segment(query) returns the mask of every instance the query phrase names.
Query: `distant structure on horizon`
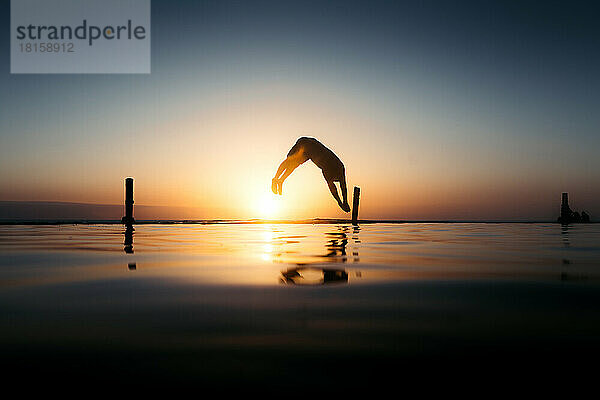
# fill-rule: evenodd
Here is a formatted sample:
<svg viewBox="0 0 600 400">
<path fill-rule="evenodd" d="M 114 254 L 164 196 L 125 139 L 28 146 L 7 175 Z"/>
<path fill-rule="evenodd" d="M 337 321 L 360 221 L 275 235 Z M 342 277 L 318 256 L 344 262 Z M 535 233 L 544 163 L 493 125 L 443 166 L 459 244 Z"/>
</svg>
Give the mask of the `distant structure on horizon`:
<svg viewBox="0 0 600 400">
<path fill-rule="evenodd" d="M 590 218 L 586 211 L 582 211 L 580 215 L 579 212 L 571 210 L 568 203 L 568 193 L 562 193 L 561 214 L 556 221 L 562 224 L 577 223 L 586 223 L 590 222 Z"/>
</svg>

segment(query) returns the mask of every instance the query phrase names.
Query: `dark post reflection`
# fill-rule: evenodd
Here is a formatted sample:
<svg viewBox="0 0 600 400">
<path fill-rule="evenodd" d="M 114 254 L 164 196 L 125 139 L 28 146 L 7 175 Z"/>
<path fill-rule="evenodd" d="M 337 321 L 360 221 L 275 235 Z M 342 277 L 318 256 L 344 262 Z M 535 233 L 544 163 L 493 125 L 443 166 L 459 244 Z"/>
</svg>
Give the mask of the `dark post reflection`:
<svg viewBox="0 0 600 400">
<path fill-rule="evenodd" d="M 361 243 L 360 239 L 359 238 L 360 227 L 358 225 L 354 225 L 356 226 L 353 226 L 353 234 L 352 239 L 354 243 Z M 358 248 L 354 248 L 352 255 L 353 255 L 353 262 L 359 262 L 360 260 L 359 255 Z"/>
<path fill-rule="evenodd" d="M 561 231 L 562 239 L 564 247 L 570 247 L 569 236 L 569 225 L 565 224 L 564 224 L 562 225 L 561 226 Z"/>
<path fill-rule="evenodd" d="M 567 258 L 562 258 L 562 267 L 563 269 L 560 274 L 560 281 L 580 281 L 587 280 L 588 276 L 585 274 L 581 274 L 572 269 L 572 261 Z M 567 224 L 561 224 L 561 234 L 564 248 L 570 248 L 569 231 L 573 229 L 573 227 Z"/>
<path fill-rule="evenodd" d="M 126 228 L 124 234 L 124 249 L 125 253 L 129 254 L 133 254 L 134 253 L 133 246 L 133 236 L 134 230 L 133 225 L 127 223 Z"/>
</svg>

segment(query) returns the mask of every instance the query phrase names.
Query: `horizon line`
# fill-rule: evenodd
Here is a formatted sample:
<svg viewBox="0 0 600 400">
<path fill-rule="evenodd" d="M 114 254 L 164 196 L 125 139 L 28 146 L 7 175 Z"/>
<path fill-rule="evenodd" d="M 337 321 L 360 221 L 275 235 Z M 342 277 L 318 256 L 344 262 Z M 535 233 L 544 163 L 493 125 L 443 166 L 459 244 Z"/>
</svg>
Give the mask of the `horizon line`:
<svg viewBox="0 0 600 400">
<path fill-rule="evenodd" d="M 266 219 L 157 219 L 141 220 L 135 221 L 133 225 L 150 225 L 155 224 L 174 225 L 191 224 L 204 225 L 227 224 L 352 224 L 352 219 L 326 218 L 314 218 L 310 219 L 291 220 L 279 219 L 272 220 Z M 357 221 L 360 224 L 411 224 L 422 223 L 439 224 L 462 223 L 482 223 L 497 224 L 504 223 L 527 224 L 561 224 L 555 220 L 449 220 L 413 220 L 391 219 L 366 219 Z M 0 219 L 0 225 L 113 225 L 126 225 L 121 220 L 67 219 Z M 599 223 L 600 221 L 590 221 L 589 223 Z"/>
</svg>

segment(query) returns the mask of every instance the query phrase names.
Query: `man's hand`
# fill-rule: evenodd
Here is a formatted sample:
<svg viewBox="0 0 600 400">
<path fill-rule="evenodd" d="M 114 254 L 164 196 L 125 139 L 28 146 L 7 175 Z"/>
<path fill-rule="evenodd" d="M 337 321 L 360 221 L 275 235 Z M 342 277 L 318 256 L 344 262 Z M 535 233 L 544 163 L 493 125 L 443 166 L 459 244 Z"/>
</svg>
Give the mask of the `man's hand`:
<svg viewBox="0 0 600 400">
<path fill-rule="evenodd" d="M 272 181 L 272 186 L 271 188 L 273 193 L 281 195 L 282 193 L 282 183 L 283 183 L 281 179 L 273 178 Z"/>
</svg>

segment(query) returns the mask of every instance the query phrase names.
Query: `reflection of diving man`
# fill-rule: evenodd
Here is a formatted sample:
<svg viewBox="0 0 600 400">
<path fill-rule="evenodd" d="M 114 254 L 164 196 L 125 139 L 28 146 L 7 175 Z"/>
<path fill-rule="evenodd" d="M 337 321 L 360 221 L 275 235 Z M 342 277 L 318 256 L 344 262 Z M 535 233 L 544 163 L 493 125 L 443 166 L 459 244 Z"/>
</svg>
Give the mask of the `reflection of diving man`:
<svg viewBox="0 0 600 400">
<path fill-rule="evenodd" d="M 288 284 L 307 285 L 313 285 L 337 283 L 348 283 L 348 274 L 345 270 L 339 269 L 329 269 L 313 267 L 298 266 L 298 267 L 289 269 L 282 272 L 283 279 L 281 281 Z M 311 279 L 310 272 L 322 273 L 322 278 L 318 279 Z M 306 276 L 302 273 L 307 272 Z"/>
<path fill-rule="evenodd" d="M 300 137 L 288 153 L 287 157 L 280 165 L 272 182 L 272 192 L 282 194 L 282 184 L 287 177 L 301 164 L 310 159 L 320 168 L 331 192 L 338 204 L 344 211 L 349 212 L 350 207 L 347 201 L 347 189 L 345 175 L 345 168 L 342 162 L 334 153 L 315 138 Z M 343 201 L 340 199 L 337 188 L 333 182 L 339 182 Z"/>
</svg>

